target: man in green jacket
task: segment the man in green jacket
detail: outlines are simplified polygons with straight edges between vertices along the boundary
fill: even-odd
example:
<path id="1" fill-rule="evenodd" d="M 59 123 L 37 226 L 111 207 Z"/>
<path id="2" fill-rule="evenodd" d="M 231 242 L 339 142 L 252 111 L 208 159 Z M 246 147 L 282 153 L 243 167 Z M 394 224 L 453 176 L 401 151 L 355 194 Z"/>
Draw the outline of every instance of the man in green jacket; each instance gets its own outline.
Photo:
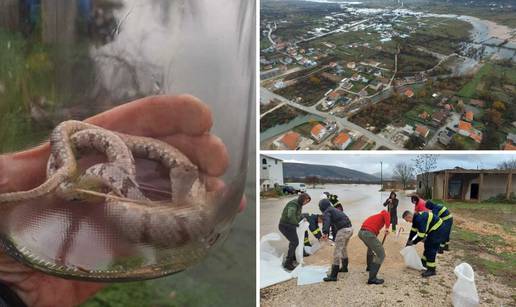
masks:
<path id="1" fill-rule="evenodd" d="M 311 200 L 310 196 L 306 193 L 302 193 L 295 199 L 287 203 L 282 213 L 279 224 L 279 231 L 286 237 L 289 242 L 289 246 L 286 259 L 283 265 L 285 269 L 291 271 L 295 268 L 294 264 L 295 256 L 295 250 L 299 243 L 296 229 L 299 225 L 299 223 L 302 219 L 301 214 L 302 210 L 302 206 L 308 204 Z"/>

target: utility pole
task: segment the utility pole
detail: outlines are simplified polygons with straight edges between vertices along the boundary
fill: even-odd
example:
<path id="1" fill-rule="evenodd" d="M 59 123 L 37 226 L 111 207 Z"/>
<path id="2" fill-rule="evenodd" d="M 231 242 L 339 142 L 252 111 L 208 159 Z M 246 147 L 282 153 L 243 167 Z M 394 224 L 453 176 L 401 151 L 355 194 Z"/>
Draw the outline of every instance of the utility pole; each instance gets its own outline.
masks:
<path id="1" fill-rule="evenodd" d="M 379 191 L 383 191 L 383 161 L 380 161 L 381 167 L 381 190 Z"/>

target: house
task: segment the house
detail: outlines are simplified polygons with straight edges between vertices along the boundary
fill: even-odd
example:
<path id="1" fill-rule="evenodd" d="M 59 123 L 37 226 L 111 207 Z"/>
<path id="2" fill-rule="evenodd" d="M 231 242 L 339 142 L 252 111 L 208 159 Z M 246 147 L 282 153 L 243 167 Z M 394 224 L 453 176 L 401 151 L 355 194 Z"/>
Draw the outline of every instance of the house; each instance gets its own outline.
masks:
<path id="1" fill-rule="evenodd" d="M 474 113 L 471 111 L 467 111 L 466 113 L 465 111 L 464 118 L 465 120 L 469 122 L 472 122 L 474 118 Z"/>
<path id="2" fill-rule="evenodd" d="M 516 150 L 516 134 L 510 133 L 507 136 L 506 142 L 503 144 L 502 145 L 502 149 L 505 150 Z"/>
<path id="3" fill-rule="evenodd" d="M 434 112 L 432 116 L 432 120 L 435 124 L 440 125 L 443 123 L 447 116 L 447 112 L 443 110 L 439 110 L 441 111 Z"/>
<path id="4" fill-rule="evenodd" d="M 471 99 L 469 102 L 470 105 L 476 106 L 482 108 L 485 106 L 485 102 L 481 100 L 475 99 Z"/>
<path id="5" fill-rule="evenodd" d="M 351 142 L 351 138 L 348 134 L 344 132 L 341 132 L 334 138 L 333 143 L 338 149 L 343 150 L 347 148 Z"/>
<path id="6" fill-rule="evenodd" d="M 472 200 L 481 201 L 502 195 L 508 200 L 516 187 L 516 181 L 512 180 L 516 170 L 476 170 L 457 168 L 453 169 L 446 169 L 417 175 L 417 183 L 416 192 L 420 195 L 425 195 L 427 191 L 431 193 L 432 199 L 440 199 L 447 200 L 451 199 L 458 200 Z"/>
<path id="7" fill-rule="evenodd" d="M 478 130 L 472 127 L 471 123 L 463 121 L 459 121 L 458 128 L 457 132 L 462 135 L 468 137 L 472 138 L 475 142 L 480 143 L 481 143 L 482 139 L 482 133 Z"/>
<path id="8" fill-rule="evenodd" d="M 427 126 L 423 125 L 421 125 L 417 124 L 416 126 L 415 133 L 419 135 L 424 138 L 428 138 L 427 137 L 429 133 L 429 128 Z"/>
<path id="9" fill-rule="evenodd" d="M 424 120 L 426 120 L 431 116 L 425 111 L 424 111 L 418 115 L 418 117 Z"/>
<path id="10" fill-rule="evenodd" d="M 345 92 L 337 90 L 330 92 L 327 96 L 327 100 L 333 101 L 337 101 Z"/>
<path id="11" fill-rule="evenodd" d="M 267 191 L 272 188 L 276 186 L 280 186 L 284 184 L 283 178 L 283 160 L 279 159 L 269 156 L 261 154 L 260 157 L 260 181 L 261 191 Z"/>
<path id="12" fill-rule="evenodd" d="M 354 62 L 349 62 L 346 64 L 347 68 L 351 69 L 355 69 L 356 65 L 356 63 Z"/>
<path id="13" fill-rule="evenodd" d="M 414 94 L 413 90 L 409 88 L 410 89 L 407 89 L 404 93 L 405 96 L 409 98 L 411 98 L 415 95 Z"/>
<path id="14" fill-rule="evenodd" d="M 292 131 L 284 134 L 275 145 L 276 145 L 281 148 L 284 148 L 288 150 L 296 150 L 298 147 L 300 140 L 301 142 L 301 137 L 299 133 L 293 132 Z"/>
<path id="15" fill-rule="evenodd" d="M 326 129 L 323 125 L 319 124 L 318 124 L 314 126 L 313 127 L 311 130 L 311 136 L 318 142 L 322 141 L 322 140 L 326 134 Z"/>

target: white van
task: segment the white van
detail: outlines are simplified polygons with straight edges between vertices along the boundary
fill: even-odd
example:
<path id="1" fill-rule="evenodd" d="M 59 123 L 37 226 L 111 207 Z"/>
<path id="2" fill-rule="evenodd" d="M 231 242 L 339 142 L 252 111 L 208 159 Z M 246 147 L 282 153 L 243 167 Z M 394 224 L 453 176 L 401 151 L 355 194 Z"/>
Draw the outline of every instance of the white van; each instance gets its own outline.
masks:
<path id="1" fill-rule="evenodd" d="M 291 186 L 292 187 L 298 192 L 306 192 L 306 187 L 304 183 L 286 183 L 287 186 Z"/>

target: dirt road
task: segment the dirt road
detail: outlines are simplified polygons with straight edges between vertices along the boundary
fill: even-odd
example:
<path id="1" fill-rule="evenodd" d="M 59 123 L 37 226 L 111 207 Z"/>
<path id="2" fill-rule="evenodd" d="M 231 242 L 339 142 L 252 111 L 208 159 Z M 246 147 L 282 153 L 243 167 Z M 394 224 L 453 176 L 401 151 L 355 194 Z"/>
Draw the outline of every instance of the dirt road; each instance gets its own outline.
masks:
<path id="1" fill-rule="evenodd" d="M 381 209 L 379 187 L 362 185 L 337 185 L 328 186 L 324 189 L 307 191 L 312 195 L 312 203 L 303 208 L 303 212 L 318 212 L 317 204 L 323 191 L 336 191 L 343 203 L 345 212 L 350 216 L 355 230 L 348 248 L 350 261 L 348 273 L 340 273 L 336 282 L 297 286 L 295 279 L 263 289 L 261 289 L 261 306 L 387 306 L 391 305 L 404 306 L 451 306 L 452 287 L 456 280 L 453 270 L 455 266 L 462 262 L 460 253 L 453 250 L 443 255 L 438 255 L 438 275 L 427 279 L 422 279 L 419 272 L 405 267 L 399 251 L 404 247 L 410 226 L 401 219 L 402 211 L 411 207 L 408 197 L 401 193 L 398 213 L 400 224 L 405 230 L 398 239 L 392 234 L 388 236 L 385 242 L 386 258 L 378 276 L 385 279 L 385 284 L 378 286 L 366 285 L 367 277 L 365 270 L 365 260 L 366 248 L 357 236 L 358 229 L 365 218 Z M 514 290 L 502 284 L 494 277 L 477 273 L 475 277 L 478 291 L 483 306 L 510 306 L 515 303 L 511 296 Z M 277 232 L 277 223 L 284 205 L 292 197 L 273 200 L 261 200 L 261 236 L 271 232 Z M 329 266 L 332 258 L 333 247 L 324 242 L 322 247 L 315 255 L 305 258 L 306 265 L 316 265 Z M 287 240 L 275 245 L 282 254 L 286 251 Z M 423 247 L 421 242 L 416 248 L 421 255 Z M 389 193 L 383 192 L 383 200 Z"/>

